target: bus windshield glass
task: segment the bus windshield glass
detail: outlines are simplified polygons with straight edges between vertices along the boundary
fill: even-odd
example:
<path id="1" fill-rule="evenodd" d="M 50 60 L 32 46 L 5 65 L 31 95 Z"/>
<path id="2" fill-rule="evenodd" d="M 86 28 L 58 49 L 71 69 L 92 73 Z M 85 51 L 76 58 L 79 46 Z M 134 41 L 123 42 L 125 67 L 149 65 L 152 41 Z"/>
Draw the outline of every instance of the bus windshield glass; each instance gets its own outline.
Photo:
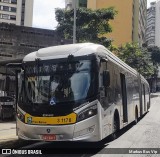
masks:
<path id="1" fill-rule="evenodd" d="M 52 65 L 48 64 L 48 68 L 47 65 L 41 64 L 36 70 L 36 67 L 26 66 L 25 68 L 26 74 L 25 72 L 24 83 L 24 88 L 20 88 L 22 89 L 21 93 L 25 93 L 20 95 L 21 101 L 22 101 L 39 104 L 48 103 L 46 104 L 55 105 L 60 103 L 69 102 L 76 102 L 88 99 L 92 97 L 93 97 L 95 89 L 94 90 L 95 84 L 94 86 L 95 80 L 95 74 L 92 70 L 92 65 L 90 60 L 80 60 L 80 61 L 72 63 L 59 63 Z"/>

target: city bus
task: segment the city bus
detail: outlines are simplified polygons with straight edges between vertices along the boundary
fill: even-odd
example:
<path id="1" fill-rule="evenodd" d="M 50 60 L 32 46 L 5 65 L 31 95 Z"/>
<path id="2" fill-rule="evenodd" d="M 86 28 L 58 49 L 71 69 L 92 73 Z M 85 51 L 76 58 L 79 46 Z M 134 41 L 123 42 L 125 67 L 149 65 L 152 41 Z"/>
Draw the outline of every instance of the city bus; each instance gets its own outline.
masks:
<path id="1" fill-rule="evenodd" d="M 119 131 L 120 130 L 132 122 L 137 122 L 141 116 L 147 112 L 150 106 L 150 90 L 148 82 L 146 81 L 144 77 L 117 57 L 102 45 L 91 43 L 81 43 L 79 44 L 73 44 L 56 46 L 40 49 L 25 56 L 22 62 L 21 69 L 18 75 L 18 89 L 17 114 L 17 134 L 20 139 L 29 140 L 52 141 L 82 141 L 95 142 L 100 141 L 108 136 L 116 137 Z"/>

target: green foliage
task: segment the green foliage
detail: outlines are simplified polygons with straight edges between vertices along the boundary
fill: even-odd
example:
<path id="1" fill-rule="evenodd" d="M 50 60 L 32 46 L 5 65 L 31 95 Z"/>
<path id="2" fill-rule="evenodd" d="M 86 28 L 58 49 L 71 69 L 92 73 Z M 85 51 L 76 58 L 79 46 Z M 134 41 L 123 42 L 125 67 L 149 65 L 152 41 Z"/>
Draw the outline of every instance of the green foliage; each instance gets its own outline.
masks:
<path id="1" fill-rule="evenodd" d="M 148 50 L 150 52 L 152 61 L 154 66 L 154 74 L 151 76 L 156 77 L 157 77 L 158 73 L 158 68 L 160 65 L 160 48 L 156 46 L 152 47 L 149 47 Z"/>
<path id="2" fill-rule="evenodd" d="M 160 48 L 155 46 L 156 47 L 152 47 L 148 48 L 148 50 L 151 54 L 151 57 L 154 64 L 160 64 Z"/>
<path id="3" fill-rule="evenodd" d="M 141 49 L 138 44 L 134 43 L 130 44 L 132 43 L 127 43 L 127 44 L 123 46 L 118 48 L 118 53 L 117 53 L 119 58 L 123 59 L 122 60 L 133 68 L 135 69 L 141 74 L 146 77 L 149 77 L 153 75 L 154 74 L 154 70 L 155 70 L 153 65 L 151 61 L 151 57 L 147 49 L 148 48 L 142 47 Z"/>
<path id="4" fill-rule="evenodd" d="M 111 40 L 107 39 L 108 38 L 101 36 L 107 33 L 112 31 L 112 29 L 109 23 L 109 20 L 114 19 L 114 18 L 117 13 L 114 9 L 115 8 L 99 9 L 94 11 L 90 9 L 84 8 L 78 8 L 76 12 L 76 25 L 77 29 L 76 30 L 76 34 L 77 42 L 93 42 L 100 43 L 105 46 L 107 47 L 111 44 Z M 73 24 L 74 10 L 66 10 L 57 8 L 55 13 L 57 22 L 58 22 L 57 31 L 61 37 L 63 37 L 67 39 L 72 39 L 73 37 Z"/>

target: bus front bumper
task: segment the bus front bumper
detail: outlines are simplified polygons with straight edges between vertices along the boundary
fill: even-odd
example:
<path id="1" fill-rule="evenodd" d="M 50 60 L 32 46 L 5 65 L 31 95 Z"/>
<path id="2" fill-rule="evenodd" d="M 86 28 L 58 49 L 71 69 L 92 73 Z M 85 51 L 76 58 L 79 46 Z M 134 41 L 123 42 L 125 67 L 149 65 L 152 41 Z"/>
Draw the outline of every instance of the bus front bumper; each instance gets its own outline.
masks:
<path id="1" fill-rule="evenodd" d="M 17 120 L 17 127 L 18 137 L 25 140 L 29 140 L 48 141 L 94 141 L 92 142 L 101 140 L 101 137 L 98 123 L 98 119 L 97 115 L 94 116 L 80 122 L 70 125 L 29 125 L 22 122 L 18 119 Z M 48 137 L 47 139 L 45 138 L 44 140 L 44 137 Z"/>

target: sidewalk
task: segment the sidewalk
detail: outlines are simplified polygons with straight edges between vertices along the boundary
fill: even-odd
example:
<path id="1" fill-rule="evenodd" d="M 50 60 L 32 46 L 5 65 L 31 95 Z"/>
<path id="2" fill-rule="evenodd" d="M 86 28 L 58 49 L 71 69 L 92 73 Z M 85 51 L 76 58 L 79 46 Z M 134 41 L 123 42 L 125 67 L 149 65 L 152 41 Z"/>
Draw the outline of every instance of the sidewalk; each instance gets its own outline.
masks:
<path id="1" fill-rule="evenodd" d="M 151 98 L 158 97 L 160 97 L 160 92 L 155 92 L 157 93 L 151 93 Z"/>
<path id="2" fill-rule="evenodd" d="M 16 122 L 14 121 L 7 121 L 9 120 L 5 121 L 1 121 L 0 119 L 0 149 L 4 144 L 5 143 L 11 142 L 19 139 L 18 138 L 16 135 Z"/>

